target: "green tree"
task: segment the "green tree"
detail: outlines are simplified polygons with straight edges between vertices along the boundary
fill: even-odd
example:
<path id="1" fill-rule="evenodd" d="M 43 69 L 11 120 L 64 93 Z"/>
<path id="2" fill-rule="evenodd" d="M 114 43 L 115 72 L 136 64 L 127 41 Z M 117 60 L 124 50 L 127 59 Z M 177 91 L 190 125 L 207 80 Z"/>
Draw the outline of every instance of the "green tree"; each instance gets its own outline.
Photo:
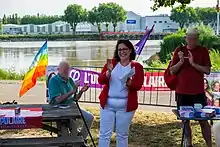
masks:
<path id="1" fill-rule="evenodd" d="M 31 16 L 30 15 L 26 15 L 22 17 L 21 20 L 21 24 L 30 24 L 30 23 L 31 21 Z M 34 22 L 31 23 L 32 24 L 34 24 Z"/>
<path id="2" fill-rule="evenodd" d="M 19 18 L 17 13 L 15 13 L 15 24 L 20 24 L 20 18 Z"/>
<path id="3" fill-rule="evenodd" d="M 73 35 L 74 33 L 75 35 L 76 29 L 77 24 L 82 22 L 86 21 L 87 17 L 87 13 L 86 9 L 84 9 L 81 5 L 75 4 L 71 4 L 73 5 L 68 5 L 65 11 L 64 10 L 64 15 L 63 19 L 70 24 L 71 27 L 73 31 Z"/>
<path id="4" fill-rule="evenodd" d="M 123 22 L 125 21 L 127 17 L 126 16 L 126 12 L 123 8 L 123 7 L 115 3 L 111 2 L 106 4 L 111 8 L 111 13 L 109 14 L 111 17 L 111 24 L 112 22 L 114 29 L 114 33 L 116 30 L 116 28 L 119 22 Z"/>
<path id="5" fill-rule="evenodd" d="M 151 0 L 155 3 L 154 4 L 152 7 L 153 11 L 155 11 L 159 8 L 162 7 L 173 7 L 175 3 L 176 4 L 181 4 L 180 8 L 183 9 L 185 8 L 188 3 L 189 5 L 191 1 L 194 1 L 192 0 Z"/>
<path id="6" fill-rule="evenodd" d="M 97 26 L 99 34 L 101 31 L 101 25 L 102 21 L 101 18 L 101 14 L 98 10 L 97 7 L 95 7 L 90 11 L 88 13 L 88 19 L 87 17 L 88 21 L 88 23 L 89 21 L 92 25 Z"/>
<path id="7" fill-rule="evenodd" d="M 177 8 L 173 8 L 171 11 L 171 14 L 170 19 L 177 23 L 179 23 L 180 28 L 184 28 L 182 27 L 187 26 L 190 24 L 194 23 L 199 22 L 199 18 L 195 10 L 191 7 L 187 7 L 187 8 L 182 10 L 180 7 L 175 7 Z"/>
<path id="8" fill-rule="evenodd" d="M 4 14 L 2 22 L 4 24 L 8 24 L 7 18 L 5 14 Z"/>
<path id="9" fill-rule="evenodd" d="M 15 16 L 16 15 L 12 14 L 11 24 L 15 24 Z"/>
<path id="10" fill-rule="evenodd" d="M 13 23 L 12 22 L 12 19 L 10 14 L 7 18 L 8 25 L 9 24 Z"/>
<path id="11" fill-rule="evenodd" d="M 100 16 L 102 22 L 105 23 L 106 29 L 107 33 L 108 31 L 109 24 L 112 22 L 112 14 L 111 16 L 112 12 L 112 9 L 110 5 L 105 3 L 101 3 L 100 5 L 99 3 L 98 10 L 99 11 L 101 15 Z"/>
<path id="12" fill-rule="evenodd" d="M 35 25 L 43 24 L 47 24 L 52 23 L 57 21 L 62 20 L 61 16 L 56 15 L 50 16 L 43 15 L 39 15 L 39 13 L 36 15 L 31 15 L 33 16 L 29 15 L 25 15 L 25 16 L 21 18 L 20 23 L 23 24 L 37 24 Z"/>
<path id="13" fill-rule="evenodd" d="M 2 33 L 2 28 L 3 30 L 2 25 L 2 19 L 0 17 L 0 36 Z"/>
<path id="14" fill-rule="evenodd" d="M 198 7 L 195 9 L 198 15 L 198 16 L 203 24 L 206 25 L 211 24 L 215 24 L 217 19 L 216 18 L 216 8 L 209 7 L 203 8 Z"/>
<path id="15" fill-rule="evenodd" d="M 119 5 L 115 3 L 111 2 L 109 3 L 105 3 L 99 4 L 98 10 L 100 13 L 100 17 L 102 22 L 105 23 L 106 27 L 106 31 L 108 31 L 109 24 L 112 23 L 114 28 L 114 31 L 116 31 L 117 24 L 120 22 L 124 22 L 126 19 L 126 11 Z"/>

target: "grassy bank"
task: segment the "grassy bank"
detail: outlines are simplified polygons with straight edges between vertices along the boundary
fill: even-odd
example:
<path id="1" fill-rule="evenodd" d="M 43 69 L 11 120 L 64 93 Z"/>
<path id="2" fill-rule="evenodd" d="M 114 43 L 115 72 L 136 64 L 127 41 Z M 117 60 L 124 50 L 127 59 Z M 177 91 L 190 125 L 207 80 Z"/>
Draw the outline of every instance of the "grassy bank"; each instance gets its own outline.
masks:
<path id="1" fill-rule="evenodd" d="M 0 69 L 0 80 L 23 80 L 25 75 L 25 73 L 24 73 L 20 72 L 22 73 L 17 73 L 16 71 L 12 69 L 6 70 Z M 45 77 L 42 77 L 37 80 L 42 81 L 46 79 Z"/>
<path id="2" fill-rule="evenodd" d="M 66 35 L 62 34 L 56 34 L 46 35 L 42 34 L 39 34 L 35 35 L 0 35 L 0 40 L 3 41 L 39 41 L 47 39 L 50 41 L 63 40 L 98 40 L 100 39 L 100 35 L 98 34 L 79 34 L 75 35 L 67 34 Z"/>
<path id="3" fill-rule="evenodd" d="M 24 78 L 24 74 L 15 72 L 14 70 L 6 70 L 0 69 L 0 80 L 22 80 Z"/>
<path id="4" fill-rule="evenodd" d="M 42 34 L 32 35 L 0 35 L 0 41 L 39 41 L 47 39 L 50 41 L 70 41 L 74 40 L 75 41 L 97 40 L 100 40 L 100 34 L 98 33 L 94 34 L 78 34 L 74 35 L 70 34 L 54 34 L 46 35 Z M 116 35 L 118 34 L 113 34 L 111 35 L 102 35 L 102 40 L 114 40 L 123 39 L 138 40 L 144 35 L 142 34 L 124 34 Z M 152 34 L 149 39 L 156 40 L 162 39 L 162 38 L 168 34 Z"/>
<path id="5" fill-rule="evenodd" d="M 167 113 L 155 113 L 140 111 L 136 112 L 136 113 L 131 125 L 129 137 L 129 147 L 165 147 L 163 146 L 170 147 L 175 147 L 180 146 L 181 136 L 181 129 L 179 121 L 177 121 L 175 116 L 173 114 Z M 39 130 L 39 129 L 34 130 L 32 129 L 33 130 L 13 131 L 0 131 L 0 133 L 1 137 L 5 138 L 6 137 L 18 137 L 39 136 L 50 136 L 50 133 L 43 130 Z M 204 141 L 201 134 L 199 124 L 194 122 L 192 125 L 193 131 L 193 141 L 195 146 L 198 147 L 205 147 Z M 99 129 L 99 110 L 96 108 L 88 108 L 88 111 L 92 112 L 95 116 L 95 121 L 92 128 L 92 133 L 96 143 L 96 145 L 98 141 Z M 115 147 L 115 142 L 116 138 L 114 133 L 112 141 L 112 147 Z"/>

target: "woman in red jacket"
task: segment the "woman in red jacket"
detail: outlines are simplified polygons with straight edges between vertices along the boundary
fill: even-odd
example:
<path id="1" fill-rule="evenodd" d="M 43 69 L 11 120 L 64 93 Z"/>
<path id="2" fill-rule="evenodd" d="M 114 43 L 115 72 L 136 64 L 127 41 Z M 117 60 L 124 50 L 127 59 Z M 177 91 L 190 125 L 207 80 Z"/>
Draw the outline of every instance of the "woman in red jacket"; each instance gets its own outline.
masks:
<path id="1" fill-rule="evenodd" d="M 117 143 L 117 147 L 128 147 L 128 133 L 130 124 L 135 112 L 138 107 L 138 97 L 137 93 L 142 87 L 144 79 L 144 75 L 143 66 L 135 61 L 136 54 L 133 44 L 128 40 L 120 40 L 117 42 L 116 49 L 114 55 L 114 59 L 108 60 L 103 69 L 98 79 L 99 84 L 104 85 L 103 89 L 99 97 L 101 106 L 100 111 L 100 128 L 99 147 L 110 147 L 110 139 L 115 126 L 116 129 Z"/>

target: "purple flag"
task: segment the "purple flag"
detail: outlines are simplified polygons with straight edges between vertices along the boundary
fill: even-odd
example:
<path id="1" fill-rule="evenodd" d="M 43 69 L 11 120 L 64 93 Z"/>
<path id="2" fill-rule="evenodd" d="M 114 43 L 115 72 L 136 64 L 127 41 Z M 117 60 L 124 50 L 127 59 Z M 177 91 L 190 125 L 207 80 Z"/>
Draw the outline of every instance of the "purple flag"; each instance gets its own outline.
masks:
<path id="1" fill-rule="evenodd" d="M 146 31 L 144 35 L 140 40 L 135 46 L 137 55 L 140 55 L 145 45 L 145 44 L 149 37 L 152 31 L 153 31 L 154 26 L 154 24 L 150 30 L 149 29 L 148 31 L 146 26 Z"/>

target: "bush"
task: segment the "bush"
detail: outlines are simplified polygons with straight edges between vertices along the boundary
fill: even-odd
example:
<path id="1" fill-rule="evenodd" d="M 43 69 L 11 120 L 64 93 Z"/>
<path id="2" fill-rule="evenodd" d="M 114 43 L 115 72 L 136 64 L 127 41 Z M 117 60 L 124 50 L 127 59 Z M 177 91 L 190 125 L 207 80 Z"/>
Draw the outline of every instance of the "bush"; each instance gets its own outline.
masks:
<path id="1" fill-rule="evenodd" d="M 220 70 L 220 60 L 219 55 L 220 57 L 220 51 L 218 50 L 211 50 L 210 53 L 210 59 L 212 64 L 212 68 L 211 71 L 214 72 L 219 72 Z M 168 67 L 169 61 L 170 60 L 166 60 L 166 62 L 162 62 L 159 60 L 155 60 L 157 61 L 152 61 L 146 66 L 145 67 L 155 68 L 159 68 L 166 69 Z"/>
<path id="2" fill-rule="evenodd" d="M 178 46 L 182 43 L 185 43 L 184 37 L 184 33 L 182 32 L 177 32 L 179 33 L 172 34 L 167 36 L 163 38 L 163 40 L 160 45 L 161 49 L 159 53 L 160 59 L 162 62 L 166 62 L 169 58 L 170 60 L 171 54 L 175 49 Z"/>
<path id="3" fill-rule="evenodd" d="M 213 50 L 211 51 L 210 52 L 210 57 L 212 65 L 212 71 L 220 71 L 220 60 L 219 56 L 220 58 L 220 54 L 219 50 Z"/>
<path id="4" fill-rule="evenodd" d="M 163 40 L 160 45 L 161 49 L 159 55 L 162 62 L 165 62 L 170 59 L 171 55 L 171 54 L 175 49 L 177 47 L 181 44 L 179 43 L 186 43 L 184 39 L 184 34 L 185 36 L 186 29 L 181 29 L 183 30 L 180 30 L 176 33 L 169 35 L 163 38 Z M 196 26 L 196 27 L 199 31 L 200 35 L 199 40 L 200 45 L 211 49 L 215 49 L 220 48 L 220 39 L 219 37 L 214 35 L 214 33 L 213 29 L 207 26 L 201 25 Z"/>

